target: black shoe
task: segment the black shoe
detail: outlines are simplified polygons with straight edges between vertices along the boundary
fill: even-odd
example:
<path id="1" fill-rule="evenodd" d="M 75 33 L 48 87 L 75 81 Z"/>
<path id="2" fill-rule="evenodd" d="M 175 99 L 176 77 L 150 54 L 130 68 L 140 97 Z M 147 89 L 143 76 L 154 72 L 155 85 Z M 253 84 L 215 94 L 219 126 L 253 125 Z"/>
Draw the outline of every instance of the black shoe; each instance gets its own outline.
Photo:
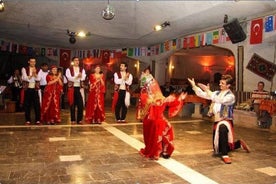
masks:
<path id="1" fill-rule="evenodd" d="M 161 156 L 165 159 L 169 159 L 170 157 L 171 156 L 167 154 L 163 154 L 162 152 Z"/>

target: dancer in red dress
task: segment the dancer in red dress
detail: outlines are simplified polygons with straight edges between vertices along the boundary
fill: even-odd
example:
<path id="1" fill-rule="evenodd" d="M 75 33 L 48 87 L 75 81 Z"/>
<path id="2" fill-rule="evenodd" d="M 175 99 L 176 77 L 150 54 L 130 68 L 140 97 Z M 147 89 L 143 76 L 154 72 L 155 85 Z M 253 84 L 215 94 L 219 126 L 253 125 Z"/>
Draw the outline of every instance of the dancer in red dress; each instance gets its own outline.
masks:
<path id="1" fill-rule="evenodd" d="M 145 148 L 141 149 L 139 153 L 143 156 L 152 159 L 157 160 L 161 156 L 166 159 L 170 157 L 174 150 L 174 146 L 173 142 L 174 136 L 173 127 L 166 118 L 163 113 L 166 107 L 169 106 L 169 117 L 175 116 L 183 106 L 183 101 L 187 95 L 183 93 L 177 96 L 178 95 L 173 94 L 165 98 L 163 95 L 157 82 L 153 77 L 152 79 L 148 81 L 141 93 L 140 97 L 142 110 L 140 113 L 141 117 L 143 117 L 143 134 L 144 138 Z"/>
<path id="2" fill-rule="evenodd" d="M 58 72 L 58 70 L 57 66 L 51 66 L 51 71 L 46 77 L 47 84 L 44 90 L 44 93 L 42 101 L 41 112 L 41 119 L 42 121 L 47 123 L 48 124 L 54 124 L 59 123 L 61 122 L 60 115 L 60 101 L 61 95 L 63 88 L 62 76 L 61 72 Z"/>
<path id="3" fill-rule="evenodd" d="M 94 70 L 94 73 L 93 73 L 89 75 L 90 89 L 86 106 L 86 109 L 85 120 L 90 123 L 94 124 L 101 124 L 105 119 L 104 101 L 105 87 L 105 79 L 103 74 L 99 65 L 97 65 Z"/>

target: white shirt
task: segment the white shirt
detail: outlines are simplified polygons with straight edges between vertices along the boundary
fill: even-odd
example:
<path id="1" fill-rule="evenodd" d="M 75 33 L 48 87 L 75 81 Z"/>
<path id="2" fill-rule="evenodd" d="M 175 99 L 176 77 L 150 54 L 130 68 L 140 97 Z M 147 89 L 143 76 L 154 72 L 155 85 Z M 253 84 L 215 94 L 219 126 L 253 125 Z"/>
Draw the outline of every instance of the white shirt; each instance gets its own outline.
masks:
<path id="1" fill-rule="evenodd" d="M 130 86 L 132 83 L 133 78 L 132 74 L 129 73 L 129 77 L 125 80 L 124 78 L 126 74 L 125 72 L 121 72 L 121 78 L 119 78 L 117 73 L 118 72 L 114 73 L 114 80 L 115 84 L 119 85 L 119 89 L 124 90 L 126 90 L 126 84 Z"/>
<path id="2" fill-rule="evenodd" d="M 21 71 L 22 75 L 22 80 L 28 82 L 29 84 L 28 88 L 35 88 L 35 83 L 36 81 L 40 81 L 40 78 L 37 74 L 37 77 L 33 76 L 31 76 L 32 70 L 31 72 L 31 67 L 29 73 L 30 74 L 27 74 L 26 69 L 23 67 Z M 30 79 L 29 77 L 30 75 Z"/>
<path id="3" fill-rule="evenodd" d="M 70 81 L 74 83 L 73 86 L 76 87 L 80 87 L 81 80 L 82 81 L 84 81 L 86 77 L 86 74 L 84 69 L 82 69 L 82 77 L 80 78 L 76 76 L 78 76 L 80 72 L 79 71 L 79 67 L 77 67 L 73 66 L 74 72 L 74 76 L 71 75 L 71 73 L 70 68 L 66 69 L 66 76 L 69 82 Z"/>
<path id="4" fill-rule="evenodd" d="M 49 71 L 45 72 L 41 69 L 40 69 L 38 73 L 38 77 L 39 75 L 41 79 L 40 81 L 40 85 L 43 86 L 47 85 L 46 76 L 48 75 Z"/>

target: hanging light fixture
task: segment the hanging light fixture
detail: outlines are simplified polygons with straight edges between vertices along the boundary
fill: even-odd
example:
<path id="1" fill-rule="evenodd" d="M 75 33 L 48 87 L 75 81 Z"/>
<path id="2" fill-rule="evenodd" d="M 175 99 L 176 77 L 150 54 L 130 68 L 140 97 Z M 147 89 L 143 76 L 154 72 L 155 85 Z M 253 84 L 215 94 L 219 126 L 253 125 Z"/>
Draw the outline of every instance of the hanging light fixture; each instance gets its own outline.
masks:
<path id="1" fill-rule="evenodd" d="M 170 26 L 170 22 L 166 21 L 160 25 L 158 25 L 154 26 L 154 30 L 156 31 L 160 31 L 160 30 L 165 28 L 166 27 Z"/>
<path id="2" fill-rule="evenodd" d="M 113 7 L 111 5 L 110 7 L 109 0 L 108 1 L 107 7 L 102 11 L 102 17 L 106 20 L 112 20 L 113 19 L 115 15 L 115 11 Z"/>
<path id="3" fill-rule="evenodd" d="M 4 1 L 2 0 L 0 0 L 0 12 L 3 12 L 4 10 Z"/>
<path id="4" fill-rule="evenodd" d="M 91 33 L 89 32 L 86 33 L 82 31 L 78 32 L 73 32 L 68 30 L 70 29 L 67 29 L 67 34 L 69 37 L 69 41 L 71 44 L 75 44 L 76 42 L 76 36 L 84 38 L 83 37 L 91 36 Z"/>

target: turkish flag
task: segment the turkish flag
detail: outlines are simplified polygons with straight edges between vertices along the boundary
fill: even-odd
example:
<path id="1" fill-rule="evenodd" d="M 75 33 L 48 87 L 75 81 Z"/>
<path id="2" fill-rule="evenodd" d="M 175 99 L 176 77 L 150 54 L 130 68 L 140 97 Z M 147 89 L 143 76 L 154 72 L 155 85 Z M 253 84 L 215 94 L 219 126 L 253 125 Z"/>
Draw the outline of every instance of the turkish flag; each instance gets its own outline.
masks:
<path id="1" fill-rule="evenodd" d="M 263 19 L 261 18 L 259 19 L 253 20 L 251 23 L 251 31 L 250 40 L 250 44 L 257 44 L 262 43 L 263 31 Z"/>
<path id="2" fill-rule="evenodd" d="M 60 49 L 60 66 L 64 68 L 66 68 L 70 67 L 70 66 L 71 50 Z"/>
<path id="3" fill-rule="evenodd" d="M 105 64 L 109 63 L 110 55 L 110 51 L 108 50 L 103 50 L 102 53 L 102 63 Z"/>

